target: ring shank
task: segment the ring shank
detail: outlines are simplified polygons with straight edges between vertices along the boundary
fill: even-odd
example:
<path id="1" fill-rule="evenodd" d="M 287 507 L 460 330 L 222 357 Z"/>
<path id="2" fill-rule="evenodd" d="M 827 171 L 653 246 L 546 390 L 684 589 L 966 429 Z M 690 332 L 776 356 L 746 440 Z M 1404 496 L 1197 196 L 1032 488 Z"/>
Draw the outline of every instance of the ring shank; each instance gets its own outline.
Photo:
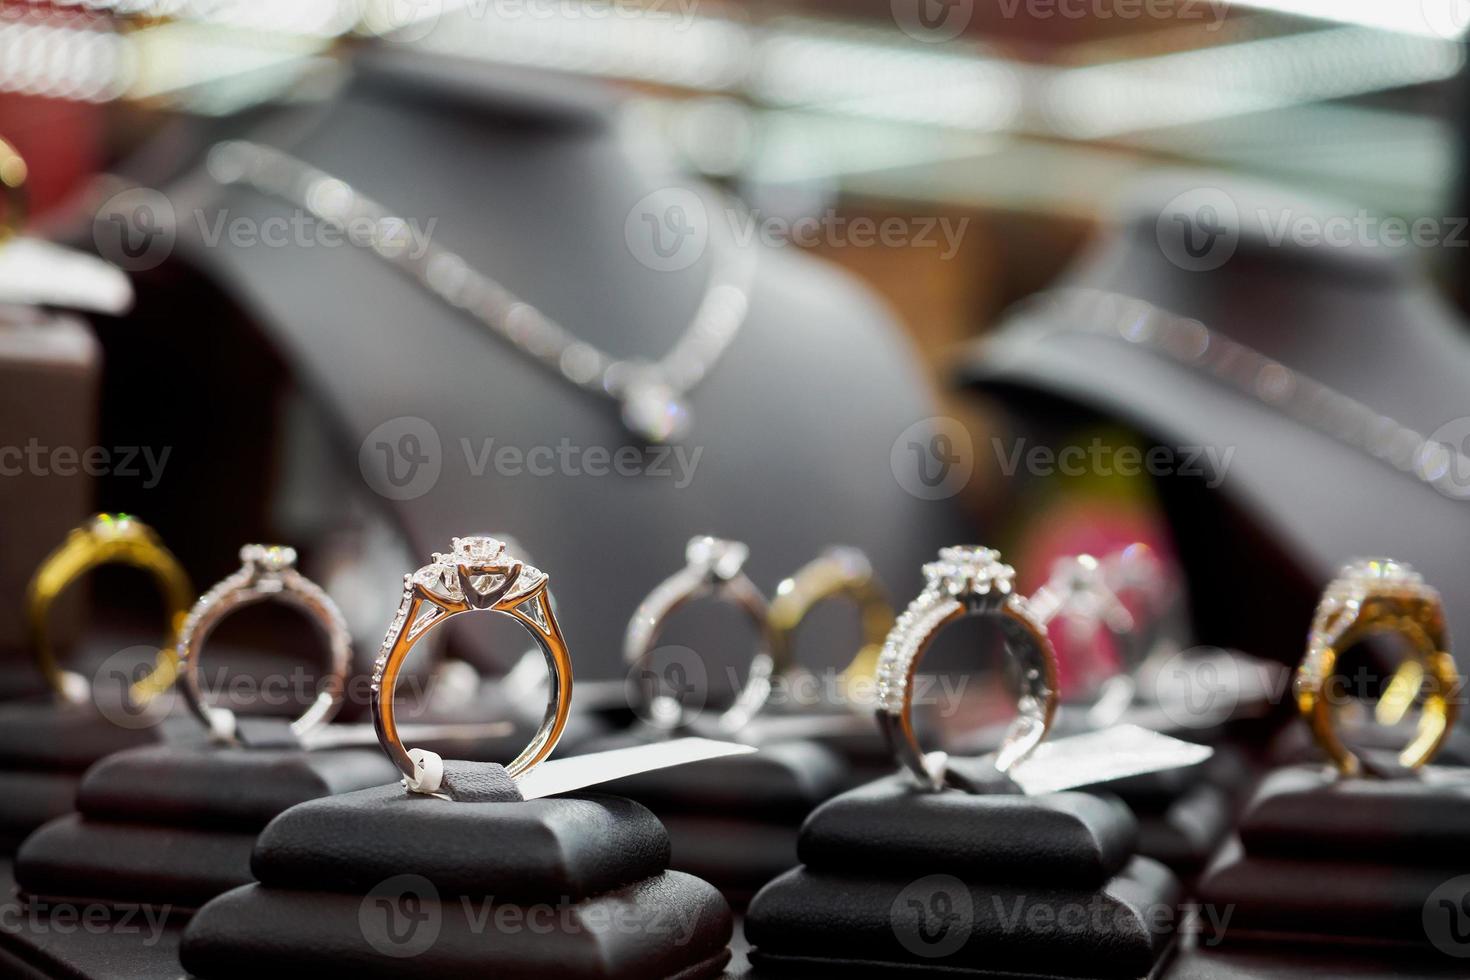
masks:
<path id="1" fill-rule="evenodd" d="M 479 611 L 499 612 L 516 620 L 531 634 L 544 654 L 550 676 L 548 704 L 540 726 L 528 745 L 504 768 L 512 778 L 519 777 L 549 756 L 560 738 L 569 720 L 573 679 L 570 653 L 550 605 L 547 589 L 544 584 L 528 596 L 518 597 L 512 607 L 498 604 Z M 396 722 L 395 695 L 398 678 L 410 652 L 422 638 L 449 618 L 476 610 L 463 603 L 452 606 L 429 597 L 416 585 L 405 616 L 372 689 L 374 727 L 381 746 L 412 787 L 418 784 L 419 768 L 402 741 Z M 427 628 L 415 629 L 427 605 L 438 611 Z M 537 616 L 528 615 L 522 607 L 529 602 L 538 603 Z"/>
<path id="2" fill-rule="evenodd" d="M 867 680 L 874 677 L 884 642 L 896 619 L 892 605 L 868 568 L 857 574 L 840 557 L 824 554 L 805 565 L 778 587 L 776 596 L 770 604 L 771 642 L 774 671 L 777 675 L 796 668 L 798 663 L 794 650 L 794 634 L 811 610 L 821 603 L 833 599 L 846 599 L 857 605 L 862 645 L 841 673 L 849 680 Z"/>
<path id="3" fill-rule="evenodd" d="M 60 547 L 44 560 L 28 585 L 26 600 L 28 624 L 38 666 L 53 691 L 63 696 L 68 696 L 67 672 L 58 664 L 49 624 L 51 606 L 64 591 L 89 572 L 106 565 L 121 565 L 145 572 L 153 579 L 164 601 L 168 623 L 153 671 L 133 685 L 134 694 L 145 693 L 151 696 L 167 689 L 174 681 L 178 663 L 177 648 L 185 619 L 194 600 L 194 589 L 186 572 L 169 551 L 144 533 L 101 539 L 87 529 L 75 530 Z"/>

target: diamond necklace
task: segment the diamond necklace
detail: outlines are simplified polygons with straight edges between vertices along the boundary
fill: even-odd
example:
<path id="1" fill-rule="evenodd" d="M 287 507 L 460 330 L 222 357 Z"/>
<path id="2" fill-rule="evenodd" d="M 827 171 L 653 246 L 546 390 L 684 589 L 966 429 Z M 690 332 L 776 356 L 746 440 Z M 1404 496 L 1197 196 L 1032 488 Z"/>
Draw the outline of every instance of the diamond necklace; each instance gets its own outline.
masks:
<path id="1" fill-rule="evenodd" d="M 1174 314 L 1150 302 L 1115 292 L 1080 287 L 1046 291 L 1022 303 L 1022 315 L 1037 311 L 1053 322 L 1037 319 L 1037 329 L 1046 332 L 1081 332 L 1121 339 L 1221 381 L 1274 410 L 1375 459 L 1453 499 L 1470 499 L 1470 457 L 1446 442 L 1427 437 L 1360 402 L 1264 354 L 1205 326 L 1200 321 Z"/>
<path id="2" fill-rule="evenodd" d="M 689 431 L 688 396 L 720 359 L 746 317 L 757 249 L 732 246 L 715 252 L 710 282 L 687 328 L 667 353 L 654 362 L 619 359 L 578 338 L 495 280 L 474 269 L 461 255 L 426 239 L 416 254 L 409 248 L 408 223 L 345 182 L 282 151 L 253 142 L 232 140 L 216 144 L 209 153 L 207 170 L 221 184 L 244 184 L 306 211 L 414 279 L 422 288 L 471 316 L 495 334 L 577 387 L 620 402 L 622 422 L 629 431 L 651 443 L 676 441 Z"/>

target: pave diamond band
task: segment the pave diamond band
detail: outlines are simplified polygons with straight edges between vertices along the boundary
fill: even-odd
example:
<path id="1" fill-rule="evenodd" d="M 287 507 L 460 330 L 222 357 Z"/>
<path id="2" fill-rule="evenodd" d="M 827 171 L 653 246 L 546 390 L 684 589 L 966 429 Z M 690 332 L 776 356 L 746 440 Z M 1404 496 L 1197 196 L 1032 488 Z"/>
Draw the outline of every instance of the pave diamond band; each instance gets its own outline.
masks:
<path id="1" fill-rule="evenodd" d="M 200 679 L 200 658 L 205 641 L 220 621 L 235 610 L 267 600 L 281 600 L 303 611 L 319 626 L 329 642 L 330 662 L 313 703 L 289 726 L 297 738 L 329 721 L 341 707 L 346 674 L 351 659 L 351 639 L 348 627 L 338 607 L 322 589 L 295 569 L 296 552 L 286 546 L 251 544 L 240 548 L 241 568 L 212 587 L 196 601 L 184 621 L 179 642 L 180 680 L 186 703 L 216 740 L 228 743 L 236 742 L 236 719 L 232 710 L 208 704 Z"/>
<path id="2" fill-rule="evenodd" d="M 1057 660 L 1042 621 L 1025 598 L 1014 591 L 1015 570 L 1002 562 L 997 551 L 976 546 L 958 546 L 941 549 L 938 560 L 923 566 L 927 585 L 899 616 L 885 642 L 877 668 L 878 720 L 900 765 L 908 769 L 926 788 L 938 790 L 948 784 L 943 754 L 926 756 L 919 744 L 912 720 L 913 680 L 921 656 L 944 626 L 968 614 L 995 618 L 1002 631 L 1008 654 L 1019 662 L 1021 685 L 1017 714 L 996 755 L 995 766 L 1003 774 L 1031 753 L 1045 737 L 1055 714 L 1057 699 Z"/>
<path id="3" fill-rule="evenodd" d="M 739 730 L 762 708 L 770 696 L 772 679 L 777 671 L 768 606 L 764 596 L 742 570 L 749 553 L 745 544 L 707 536 L 693 537 L 686 547 L 686 566 L 656 586 L 640 604 L 629 621 L 624 638 L 624 663 L 634 672 L 645 665 L 669 616 L 690 601 L 711 596 L 730 602 L 746 613 L 759 631 L 758 645 L 745 683 L 732 705 L 718 718 L 718 726 L 725 735 Z M 654 697 L 642 684 L 632 685 L 630 693 L 644 701 L 635 706 L 641 717 L 657 727 L 669 730 L 684 728 L 693 721 L 685 704 L 672 697 Z"/>
<path id="4" fill-rule="evenodd" d="M 1444 609 L 1440 594 L 1406 563 L 1381 558 L 1355 560 L 1342 568 L 1320 598 L 1308 638 L 1306 654 L 1296 673 L 1295 690 L 1299 710 L 1306 717 L 1316 740 L 1343 775 L 1358 775 L 1364 768 L 1363 761 L 1344 744 L 1337 733 L 1333 700 L 1328 691 L 1340 653 L 1374 633 L 1397 633 L 1407 640 L 1420 670 L 1409 675 L 1415 678 L 1412 700 L 1423 695 L 1423 707 L 1414 739 L 1398 756 L 1400 765 L 1417 769 L 1431 760 L 1448 736 L 1457 714 L 1457 699 L 1461 682 L 1451 653 Z"/>
<path id="5" fill-rule="evenodd" d="M 433 628 L 454 615 L 474 611 L 494 612 L 509 616 L 529 632 L 543 652 L 550 675 L 548 705 L 540 727 L 526 748 L 505 767 L 511 778 L 521 777 L 546 758 L 558 743 L 570 713 L 572 678 L 570 655 L 551 606 L 548 575 L 510 554 L 502 541 L 488 536 L 454 538 L 450 554 L 435 554 L 431 563 L 404 577 L 404 594 L 388 629 L 373 670 L 371 685 L 373 722 L 382 748 L 402 773 L 409 791 L 430 794 L 438 792 L 443 765 L 438 756 L 425 750 L 408 750 L 403 744 L 395 721 L 394 692 L 400 671 L 412 647 Z"/>

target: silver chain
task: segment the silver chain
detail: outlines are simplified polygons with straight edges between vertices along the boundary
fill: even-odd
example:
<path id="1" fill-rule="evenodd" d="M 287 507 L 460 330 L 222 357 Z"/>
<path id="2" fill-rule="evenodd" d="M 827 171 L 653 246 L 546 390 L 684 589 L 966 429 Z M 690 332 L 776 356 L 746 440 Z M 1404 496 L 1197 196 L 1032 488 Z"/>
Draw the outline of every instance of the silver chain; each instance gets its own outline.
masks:
<path id="1" fill-rule="evenodd" d="M 409 224 L 344 181 L 278 149 L 247 141 L 232 140 L 215 144 L 208 157 L 208 172 L 219 183 L 246 185 L 287 202 L 344 233 L 349 240 L 409 275 L 424 289 L 472 317 L 489 330 L 577 387 L 621 402 L 623 422 L 630 431 L 651 442 L 677 441 L 688 429 L 687 395 L 713 369 L 746 318 L 757 249 L 734 246 L 715 250 L 710 282 L 687 328 L 667 353 L 653 362 L 617 358 L 579 338 L 495 280 L 473 268 L 462 256 L 428 239 L 418 250 L 410 249 Z"/>
<path id="2" fill-rule="evenodd" d="M 1177 315 L 1147 301 L 1111 291 L 1073 288 L 1046 291 L 1023 304 L 1025 317 L 1038 312 L 1037 327 L 1048 332 L 1075 331 L 1111 336 L 1151 351 L 1221 381 L 1274 410 L 1375 459 L 1454 499 L 1470 499 L 1470 457 L 1446 442 L 1431 439 L 1360 402 L 1260 352 L 1207 327 L 1197 320 Z"/>

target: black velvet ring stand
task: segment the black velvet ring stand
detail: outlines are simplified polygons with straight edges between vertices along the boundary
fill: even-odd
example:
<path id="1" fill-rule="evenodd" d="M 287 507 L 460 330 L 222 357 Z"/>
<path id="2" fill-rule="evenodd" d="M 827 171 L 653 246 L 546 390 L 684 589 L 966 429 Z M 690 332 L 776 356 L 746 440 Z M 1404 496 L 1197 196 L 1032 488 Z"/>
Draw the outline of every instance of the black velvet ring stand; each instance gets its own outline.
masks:
<path id="1" fill-rule="evenodd" d="M 209 901 L 189 923 L 181 949 L 182 963 L 192 975 L 209 980 L 252 977 L 273 969 L 292 976 L 375 978 L 488 976 L 542 980 L 548 976 L 610 980 L 717 977 L 728 960 L 733 921 L 729 907 L 713 885 L 668 869 L 669 840 L 654 814 L 628 799 L 588 794 L 525 801 L 499 765 L 446 762 L 446 785 L 453 800 L 408 793 L 397 784 L 306 802 L 279 815 L 261 834 L 251 863 L 258 881 Z"/>
<path id="2" fill-rule="evenodd" d="M 831 749 L 812 741 L 795 740 L 763 746 L 757 753 L 712 759 L 674 769 L 655 770 L 606 783 L 605 790 L 630 798 L 651 809 L 666 828 L 672 849 L 669 867 L 703 878 L 715 885 L 732 905 L 742 909 L 757 889 L 796 862 L 797 829 L 813 808 L 848 785 L 849 766 Z M 590 751 L 644 743 L 655 736 L 641 730 L 586 746 Z"/>
<path id="3" fill-rule="evenodd" d="M 1389 779 L 1345 779 L 1321 766 L 1298 766 L 1276 770 L 1262 784 L 1241 821 L 1237 838 L 1215 861 L 1199 885 L 1201 901 L 1235 909 L 1224 939 L 1306 942 L 1374 944 L 1400 947 L 1403 954 L 1436 952 L 1433 899 L 1446 896 L 1457 911 L 1470 905 L 1470 877 L 1464 878 L 1451 896 L 1442 890 L 1460 876 L 1470 874 L 1470 772 L 1446 769 Z M 1452 935 L 1446 923 L 1443 938 Z M 1470 954 L 1469 940 L 1461 951 Z"/>
<path id="4" fill-rule="evenodd" d="M 398 773 L 377 748 L 306 751 L 278 739 L 276 747 L 227 747 L 204 743 L 145 746 L 112 754 L 87 770 L 76 795 L 77 812 L 52 820 L 25 840 L 16 856 L 15 875 L 22 891 L 34 896 L 121 904 L 169 906 L 172 911 L 187 912 L 220 892 L 252 880 L 248 862 L 256 834 L 277 814 L 302 801 L 391 782 Z M 253 722 L 246 726 L 257 744 L 268 743 L 270 728 L 285 729 L 284 723 Z"/>
<path id="5" fill-rule="evenodd" d="M 1028 797 L 1012 792 L 924 792 L 905 775 L 895 775 L 838 796 L 815 810 L 801 829 L 798 847 L 802 864 L 768 884 L 751 901 L 745 926 L 753 963 L 763 972 L 853 976 L 905 974 L 990 977 L 1140 978 L 1154 976 L 1171 944 L 1181 896 L 1177 881 L 1163 865 L 1133 853 L 1138 831 L 1134 819 L 1119 801 L 1077 792 Z"/>

